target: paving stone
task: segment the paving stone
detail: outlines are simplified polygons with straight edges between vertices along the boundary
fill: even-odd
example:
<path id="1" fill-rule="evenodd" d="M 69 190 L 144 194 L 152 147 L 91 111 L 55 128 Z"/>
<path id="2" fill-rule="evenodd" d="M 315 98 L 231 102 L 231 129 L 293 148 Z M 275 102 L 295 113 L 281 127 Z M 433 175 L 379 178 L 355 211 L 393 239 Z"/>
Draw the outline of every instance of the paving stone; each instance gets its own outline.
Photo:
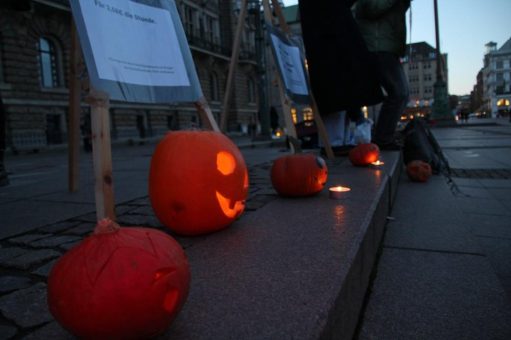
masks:
<path id="1" fill-rule="evenodd" d="M 97 221 L 97 217 L 96 213 L 91 213 L 83 215 L 77 217 L 76 219 L 83 222 L 90 222 L 95 224 Z"/>
<path id="2" fill-rule="evenodd" d="M 59 247 L 64 250 L 67 251 L 74 247 L 82 241 L 81 240 L 77 241 L 63 244 L 62 243 Z"/>
<path id="3" fill-rule="evenodd" d="M 0 298 L 0 310 L 6 318 L 15 322 L 18 326 L 26 328 L 40 325 L 53 320 L 47 306 L 46 295 L 47 286 L 43 283 L 39 283 L 29 288 L 20 290 Z"/>
<path id="4" fill-rule="evenodd" d="M 131 226 L 152 227 L 161 227 L 163 226 L 159 220 L 153 215 L 148 216 L 144 215 L 134 215 L 129 214 L 123 215 L 117 217 L 117 223 L 122 226 Z"/>
<path id="5" fill-rule="evenodd" d="M 63 236 L 48 237 L 31 243 L 30 242 L 30 246 L 37 248 L 49 248 L 58 246 L 65 243 L 75 242 L 82 239 L 80 238 L 82 237 L 65 235 Z"/>
<path id="6" fill-rule="evenodd" d="M 69 221 L 65 221 L 58 223 L 46 226 L 38 229 L 38 231 L 46 233 L 51 233 L 53 234 L 62 232 L 75 226 L 80 222 L 72 220 L 71 220 Z"/>
<path id="7" fill-rule="evenodd" d="M 1 294 L 9 292 L 15 290 L 26 288 L 32 285 L 31 280 L 28 278 L 20 276 L 1 276 L 0 279 L 0 292 Z"/>
<path id="8" fill-rule="evenodd" d="M 34 274 L 46 277 L 48 277 L 52 267 L 56 263 L 58 259 L 55 259 L 51 261 L 32 272 Z"/>
<path id="9" fill-rule="evenodd" d="M 468 223 L 467 223 L 473 235 L 478 236 L 484 236 L 498 238 L 506 238 L 511 239 L 511 219 L 500 216 L 487 215 L 483 215 L 475 213 L 470 214 L 466 214 Z"/>
<path id="10" fill-rule="evenodd" d="M 36 250 L 34 251 L 30 251 L 20 256 L 3 261 L 3 264 L 9 267 L 14 267 L 19 269 L 26 270 L 32 266 L 43 263 L 48 260 L 61 256 L 60 253 L 53 250 Z"/>
<path id="11" fill-rule="evenodd" d="M 64 329 L 56 322 L 50 322 L 50 323 L 38 329 L 26 336 L 21 339 L 26 340 L 34 340 L 49 339 L 68 340 L 77 339 L 69 333 Z"/>
<path id="12" fill-rule="evenodd" d="M 506 219 L 511 220 L 511 211 L 503 204 L 499 201 L 494 199 L 488 199 L 457 197 L 456 200 L 462 211 L 466 213 L 472 213 L 477 211 L 478 213 L 488 215 L 495 215 L 502 216 Z"/>
<path id="13" fill-rule="evenodd" d="M 42 239 L 46 237 L 51 236 L 51 234 L 28 234 L 22 236 L 9 239 L 8 240 L 10 243 L 18 245 L 26 245 L 24 246 L 30 245 L 31 242 Z"/>
<path id="14" fill-rule="evenodd" d="M 379 262 L 377 274 L 365 312 L 359 339 L 511 339 L 511 309 L 504 291 L 487 260 L 484 256 L 390 249 L 385 248 Z"/>
<path id="15" fill-rule="evenodd" d="M 5 340 L 13 338 L 17 333 L 17 329 L 15 327 L 3 325 L 0 325 L 0 340 Z"/>
<path id="16" fill-rule="evenodd" d="M 92 233 L 95 227 L 95 223 L 86 222 L 82 222 L 82 223 L 75 227 L 64 232 L 65 234 L 76 235 L 84 236 Z"/>
<path id="17" fill-rule="evenodd" d="M 489 237 L 477 237 L 479 243 L 480 243 L 483 250 L 489 259 L 495 269 L 497 275 L 502 276 L 511 276 L 511 239 L 505 239 Z"/>
<path id="18" fill-rule="evenodd" d="M 7 248 L 0 248 L 0 265 L 3 265 L 3 261 L 19 256 L 28 252 L 30 251 L 22 248 L 13 247 L 9 247 Z"/>

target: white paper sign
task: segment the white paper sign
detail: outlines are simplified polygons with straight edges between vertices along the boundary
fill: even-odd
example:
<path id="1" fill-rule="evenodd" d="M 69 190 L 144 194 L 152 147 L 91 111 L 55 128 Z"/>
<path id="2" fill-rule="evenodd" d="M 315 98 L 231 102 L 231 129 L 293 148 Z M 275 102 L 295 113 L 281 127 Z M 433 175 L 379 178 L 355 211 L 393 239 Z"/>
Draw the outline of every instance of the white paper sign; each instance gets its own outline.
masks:
<path id="1" fill-rule="evenodd" d="M 302 58 L 298 47 L 286 44 L 275 35 L 271 33 L 271 37 L 278 61 L 279 67 L 282 73 L 282 74 L 286 88 L 291 92 L 298 95 L 309 95 L 307 84 L 303 70 L 302 63 Z"/>
<path id="2" fill-rule="evenodd" d="M 89 1 L 79 1 L 90 42 L 99 78 L 133 84 L 151 86 L 189 86 L 190 83 L 170 13 L 163 9 L 156 8 L 126 0 L 87 0 Z"/>

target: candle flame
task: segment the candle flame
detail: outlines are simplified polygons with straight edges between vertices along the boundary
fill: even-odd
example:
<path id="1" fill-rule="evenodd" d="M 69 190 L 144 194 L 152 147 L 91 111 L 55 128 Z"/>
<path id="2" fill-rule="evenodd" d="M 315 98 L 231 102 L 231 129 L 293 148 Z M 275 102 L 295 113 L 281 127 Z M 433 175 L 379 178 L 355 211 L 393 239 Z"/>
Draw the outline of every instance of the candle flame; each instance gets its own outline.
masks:
<path id="1" fill-rule="evenodd" d="M 333 187 L 330 187 L 329 190 L 333 192 L 347 192 L 351 190 L 349 187 L 337 186 Z"/>
<path id="2" fill-rule="evenodd" d="M 376 161 L 371 163 L 372 165 L 379 166 L 384 164 L 384 162 L 379 160 Z"/>

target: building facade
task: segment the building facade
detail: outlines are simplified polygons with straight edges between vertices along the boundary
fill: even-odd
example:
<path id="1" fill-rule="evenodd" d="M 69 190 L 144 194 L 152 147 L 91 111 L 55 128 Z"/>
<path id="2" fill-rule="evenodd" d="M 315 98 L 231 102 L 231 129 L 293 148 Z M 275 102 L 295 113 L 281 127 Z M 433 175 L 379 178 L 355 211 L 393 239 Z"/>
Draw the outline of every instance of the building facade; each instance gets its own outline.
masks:
<path id="1" fill-rule="evenodd" d="M 508 116 L 511 108 L 510 104 L 511 100 L 511 37 L 499 49 L 494 41 L 486 44 L 487 52 L 484 57 L 484 66 L 481 71 L 482 75 L 482 86 L 483 90 L 482 99 L 483 104 L 480 110 L 489 114 L 493 117 L 502 116 Z"/>
<path id="2" fill-rule="evenodd" d="M 68 0 L 32 0 L 30 10 L 21 12 L 0 8 L 0 90 L 7 113 L 7 146 L 14 151 L 41 149 L 54 145 L 67 144 L 67 126 L 69 106 L 69 77 L 71 42 L 71 14 Z M 226 83 L 238 14 L 236 7 L 239 1 L 201 0 L 177 0 L 176 4 L 186 33 L 204 95 L 209 103 L 215 118 L 219 120 Z M 162 105 L 150 105 L 112 101 L 110 111 L 112 140 L 142 139 L 159 138 L 168 130 L 185 129 L 201 125 L 194 105 L 190 103 Z M 246 133 L 248 125 L 258 121 L 258 80 L 254 26 L 250 15 L 246 21 L 229 110 L 228 131 L 234 133 Z M 90 123 L 89 106 L 82 101 L 81 119 L 84 131 Z M 87 77 L 85 68 L 80 77 L 86 82 Z M 82 97 L 86 94 L 84 89 Z"/>
<path id="3" fill-rule="evenodd" d="M 407 112 L 410 114 L 415 114 L 426 115 L 431 113 L 431 108 L 434 101 L 434 85 L 437 79 L 437 71 L 438 65 L 435 48 L 425 42 L 407 44 L 406 54 L 402 61 L 404 70 L 409 82 L 410 96 Z M 442 79 L 448 84 L 447 54 L 442 54 L 441 59 L 441 69 Z"/>

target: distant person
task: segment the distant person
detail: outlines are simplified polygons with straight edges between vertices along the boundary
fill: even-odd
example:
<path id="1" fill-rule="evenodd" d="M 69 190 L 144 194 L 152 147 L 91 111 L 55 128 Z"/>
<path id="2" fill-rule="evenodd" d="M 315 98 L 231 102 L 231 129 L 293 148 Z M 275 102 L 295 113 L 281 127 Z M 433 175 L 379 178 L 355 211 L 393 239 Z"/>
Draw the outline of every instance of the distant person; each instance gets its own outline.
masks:
<path id="1" fill-rule="evenodd" d="M 368 49 L 375 54 L 378 71 L 379 81 L 386 93 L 375 127 L 373 140 L 382 150 L 398 150 L 402 147 L 395 137 L 395 131 L 399 120 L 406 107 L 409 96 L 409 88 L 407 78 L 399 58 L 405 55 L 406 43 L 406 12 L 410 6 L 410 0 L 356 0 L 354 6 L 355 17 Z"/>
<path id="2" fill-rule="evenodd" d="M 318 106 L 319 112 L 322 117 L 335 153 L 339 155 L 345 153 L 344 135 L 346 124 L 340 111 L 345 111 L 350 120 L 361 125 L 365 120 L 360 109 L 361 107 L 377 104 L 383 100 L 383 96 L 378 75 L 378 69 L 375 57 L 367 48 L 352 13 L 351 8 L 355 0 L 299 0 L 299 6 L 302 30 L 312 91 Z"/>

